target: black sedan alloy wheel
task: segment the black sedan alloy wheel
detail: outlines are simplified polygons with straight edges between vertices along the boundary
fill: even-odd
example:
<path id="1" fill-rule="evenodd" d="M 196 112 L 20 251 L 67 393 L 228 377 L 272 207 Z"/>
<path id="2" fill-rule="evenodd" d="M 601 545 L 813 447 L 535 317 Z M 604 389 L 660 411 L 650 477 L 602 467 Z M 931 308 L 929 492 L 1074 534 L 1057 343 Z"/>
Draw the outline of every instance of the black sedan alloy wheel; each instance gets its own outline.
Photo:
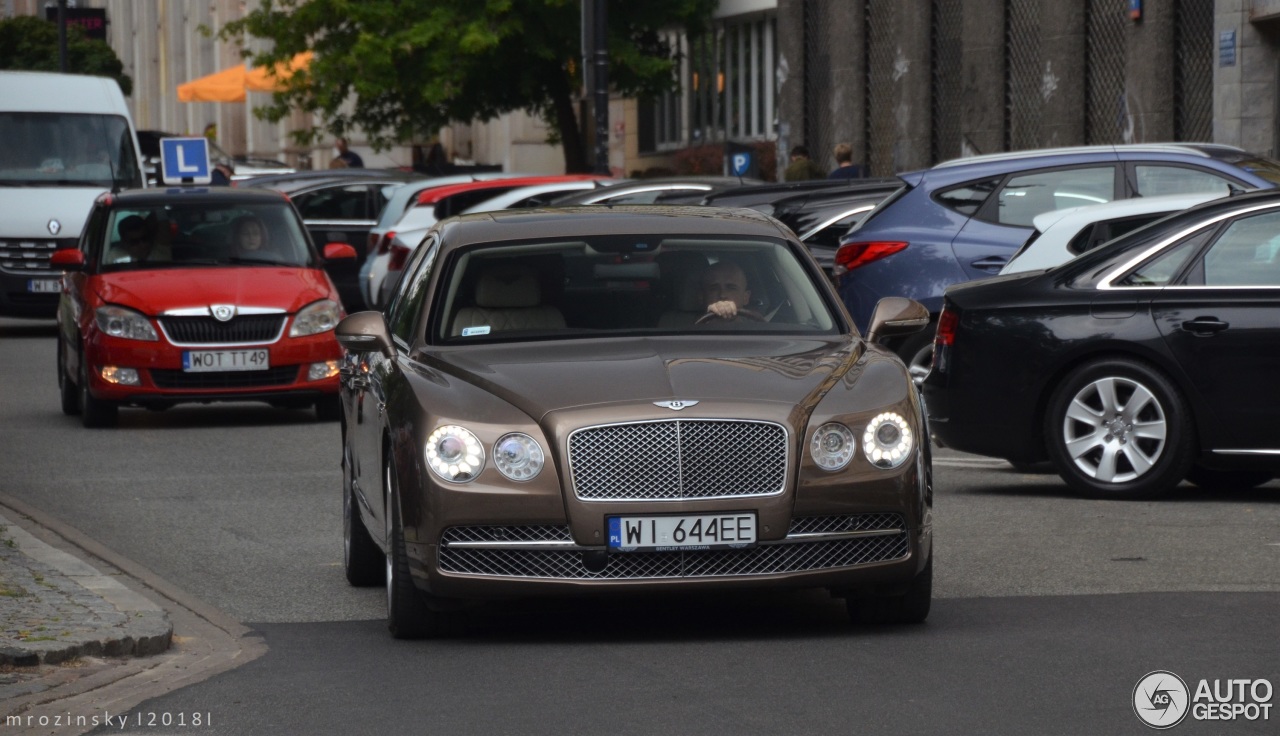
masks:
<path id="1" fill-rule="evenodd" d="M 1176 387 L 1158 371 L 1142 362 L 1123 358 L 1097 359 L 1076 369 L 1054 390 L 1046 417 L 1045 434 L 1048 452 L 1062 478 L 1075 490 L 1087 496 L 1102 498 L 1150 498 L 1169 493 L 1186 475 L 1193 459 L 1193 431 L 1185 418 L 1190 413 Z"/>

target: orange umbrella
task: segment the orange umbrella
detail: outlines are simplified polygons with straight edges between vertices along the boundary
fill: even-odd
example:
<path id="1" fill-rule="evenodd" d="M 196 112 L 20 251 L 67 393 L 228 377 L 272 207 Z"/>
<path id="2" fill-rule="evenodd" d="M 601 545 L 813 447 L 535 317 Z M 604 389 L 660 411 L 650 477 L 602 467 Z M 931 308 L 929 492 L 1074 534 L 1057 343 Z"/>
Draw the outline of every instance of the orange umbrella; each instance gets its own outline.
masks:
<path id="1" fill-rule="evenodd" d="M 268 92 L 282 90 L 286 81 L 297 71 L 306 68 L 312 57 L 312 52 L 302 52 L 289 61 L 276 64 L 271 74 L 265 67 L 257 67 L 251 70 L 240 64 L 180 85 L 176 89 L 181 102 L 242 102 L 246 100 L 246 90 Z"/>

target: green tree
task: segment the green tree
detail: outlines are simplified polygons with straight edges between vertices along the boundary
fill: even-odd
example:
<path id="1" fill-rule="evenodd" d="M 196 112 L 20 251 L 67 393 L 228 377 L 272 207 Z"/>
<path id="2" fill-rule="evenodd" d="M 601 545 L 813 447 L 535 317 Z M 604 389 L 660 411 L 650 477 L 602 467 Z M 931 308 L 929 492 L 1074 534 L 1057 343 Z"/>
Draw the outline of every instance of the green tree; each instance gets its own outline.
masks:
<path id="1" fill-rule="evenodd" d="M 59 71 L 59 45 L 57 24 L 34 16 L 19 16 L 0 21 L 0 70 Z M 87 38 L 79 27 L 69 24 L 67 30 L 67 49 L 68 71 L 72 73 L 110 77 L 116 80 L 125 95 L 131 95 L 132 79 L 123 72 L 123 64 L 110 46 L 103 41 Z"/>
<path id="2" fill-rule="evenodd" d="M 338 136 L 357 126 L 377 149 L 430 136 L 453 121 L 485 120 L 510 111 L 529 110 L 546 120 L 563 146 L 567 171 L 591 171 L 574 101 L 582 83 L 581 0 L 263 0 L 257 9 L 219 29 L 218 37 L 224 40 L 255 38 L 268 40 L 272 49 L 250 55 L 254 64 L 273 65 L 307 49 L 316 52 L 307 72 L 291 77 L 286 90 L 275 94 L 273 103 L 254 112 L 263 118 L 277 122 L 298 109 L 318 115 L 324 129 Z M 678 60 L 658 32 L 665 27 L 683 27 L 692 37 L 705 32 L 718 0 L 608 0 L 610 85 L 625 96 L 645 97 L 673 88 Z M 319 125 L 296 135 L 303 142 L 313 141 L 323 132 Z"/>

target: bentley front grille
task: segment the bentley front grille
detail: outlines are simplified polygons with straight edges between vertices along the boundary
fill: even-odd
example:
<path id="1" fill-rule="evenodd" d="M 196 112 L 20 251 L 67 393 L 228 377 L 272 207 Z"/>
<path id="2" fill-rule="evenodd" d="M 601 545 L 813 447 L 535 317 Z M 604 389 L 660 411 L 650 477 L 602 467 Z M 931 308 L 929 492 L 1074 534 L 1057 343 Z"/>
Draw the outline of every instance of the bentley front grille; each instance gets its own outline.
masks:
<path id="1" fill-rule="evenodd" d="M 866 514 L 835 517 L 796 518 L 786 539 L 746 549 L 609 553 L 604 570 L 592 571 L 583 564 L 583 553 L 591 548 L 575 546 L 567 526 L 516 527 L 454 527 L 446 530 L 438 553 L 441 571 L 454 574 L 557 580 L 629 580 L 749 576 L 829 570 L 907 558 L 909 551 L 908 532 L 903 518 L 897 514 Z"/>
<path id="2" fill-rule="evenodd" d="M 181 345 L 221 344 L 232 345 L 271 343 L 280 338 L 287 315 L 279 314 L 241 315 L 223 323 L 210 316 L 164 316 L 158 320 L 170 342 Z"/>
<path id="3" fill-rule="evenodd" d="M 575 495 L 582 500 L 671 500 L 727 498 L 777 495 L 784 490 L 788 459 L 787 429 L 778 424 L 756 421 L 728 420 L 663 420 L 588 427 L 574 431 L 569 438 L 569 463 Z"/>

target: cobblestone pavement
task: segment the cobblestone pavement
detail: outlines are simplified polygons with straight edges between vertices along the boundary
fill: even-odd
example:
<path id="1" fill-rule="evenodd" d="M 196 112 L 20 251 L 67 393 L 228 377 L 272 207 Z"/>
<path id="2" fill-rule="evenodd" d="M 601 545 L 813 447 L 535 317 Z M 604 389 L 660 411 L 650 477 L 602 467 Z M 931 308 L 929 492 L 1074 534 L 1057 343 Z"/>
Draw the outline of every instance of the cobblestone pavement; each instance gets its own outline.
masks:
<path id="1" fill-rule="evenodd" d="M 80 678 L 90 671 L 109 666 L 114 658 L 156 654 L 169 649 L 173 628 L 165 612 L 155 603 L 73 555 L 51 546 L 0 514 L 0 702 L 56 685 L 59 680 Z"/>

